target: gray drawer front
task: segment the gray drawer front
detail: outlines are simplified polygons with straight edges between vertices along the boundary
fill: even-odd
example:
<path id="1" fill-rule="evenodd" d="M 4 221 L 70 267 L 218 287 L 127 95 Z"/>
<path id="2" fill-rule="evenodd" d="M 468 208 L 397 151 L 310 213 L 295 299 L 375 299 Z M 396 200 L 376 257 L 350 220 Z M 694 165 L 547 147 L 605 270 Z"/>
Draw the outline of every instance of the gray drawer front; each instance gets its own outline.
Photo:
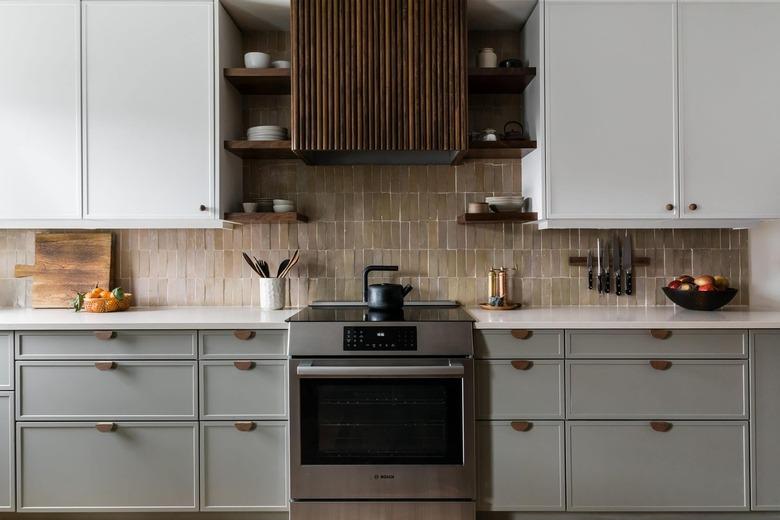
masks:
<path id="1" fill-rule="evenodd" d="M 524 331 L 506 329 L 500 330 L 483 329 L 474 331 L 475 349 L 477 358 L 492 359 L 533 358 L 562 358 L 564 350 L 564 336 L 563 331 L 557 330 Z"/>
<path id="2" fill-rule="evenodd" d="M 656 418 L 673 419 L 747 419 L 749 407 L 748 400 L 748 363 L 742 360 L 665 360 L 672 365 L 664 370 L 654 369 L 649 360 L 611 360 L 607 361 L 571 360 L 566 362 L 567 386 L 567 419 L 651 419 Z"/>
<path id="3" fill-rule="evenodd" d="M 28 360 L 65 359 L 197 359 L 197 334 L 193 331 L 114 331 L 112 339 L 99 339 L 92 331 L 65 331 L 59 332 L 36 331 L 32 332 L 19 332 L 16 337 L 17 359 Z"/>
<path id="4" fill-rule="evenodd" d="M 15 511 L 15 466 L 14 439 L 15 435 L 14 426 L 14 399 L 13 392 L 0 392 L 0 511 Z"/>
<path id="5" fill-rule="evenodd" d="M 239 431 L 232 422 L 201 422 L 201 509 L 205 511 L 284 511 L 288 510 L 287 475 L 287 422 L 256 422 L 251 431 Z"/>
<path id="6" fill-rule="evenodd" d="M 20 462 L 17 478 L 19 487 L 17 499 L 18 511 L 75 512 L 119 511 L 194 511 L 198 509 L 197 474 L 198 430 L 196 422 L 142 422 L 118 423 L 115 431 L 99 432 L 94 423 L 72 422 L 68 423 L 17 423 L 17 458 Z"/>
<path id="7" fill-rule="evenodd" d="M 13 340 L 14 338 L 12 333 L 0 332 L 0 391 L 6 391 L 13 390 L 14 386 L 14 372 L 13 368 L 14 358 Z"/>
<path id="8" fill-rule="evenodd" d="M 508 421 L 479 421 L 477 425 L 478 509 L 485 511 L 561 511 L 565 509 L 564 434 L 564 423 L 560 421 L 535 421 L 527 431 L 517 431 Z"/>
<path id="9" fill-rule="evenodd" d="M 200 359 L 229 359 L 233 358 L 250 359 L 277 358 L 286 358 L 287 352 L 287 330 L 271 330 L 239 331 L 237 336 L 233 331 L 200 331 Z"/>
<path id="10" fill-rule="evenodd" d="M 530 368 L 521 370 L 514 367 L 511 360 L 482 360 L 475 363 L 477 387 L 477 418 L 482 419 L 506 420 L 519 419 L 562 419 L 564 415 L 563 390 L 564 366 L 563 361 L 547 360 L 533 360 Z"/>
<path id="11" fill-rule="evenodd" d="M 568 508 L 574 511 L 707 511 L 748 509 L 747 422 L 673 422 L 671 430 L 664 432 L 655 431 L 647 421 L 619 422 L 591 422 L 569 421 L 567 425 L 567 474 Z"/>
<path id="12" fill-rule="evenodd" d="M 17 378 L 19 385 L 17 396 L 17 420 L 112 420 L 197 419 L 197 361 L 115 361 L 115 368 L 108 370 L 98 370 L 93 362 L 81 361 L 17 361 Z"/>
<path id="13" fill-rule="evenodd" d="M 201 387 L 201 418 L 210 420 L 251 418 L 252 419 L 287 419 L 287 362 L 282 360 L 262 360 L 251 362 L 251 368 L 242 370 L 237 369 L 233 361 L 200 361 Z"/>
<path id="14" fill-rule="evenodd" d="M 641 358 L 652 357 L 675 358 L 747 358 L 748 348 L 748 337 L 746 330 L 720 330 L 716 331 L 696 330 L 672 330 L 666 339 L 655 338 L 649 330 L 618 330 L 598 331 L 577 330 L 566 332 L 567 357 L 590 358 Z"/>

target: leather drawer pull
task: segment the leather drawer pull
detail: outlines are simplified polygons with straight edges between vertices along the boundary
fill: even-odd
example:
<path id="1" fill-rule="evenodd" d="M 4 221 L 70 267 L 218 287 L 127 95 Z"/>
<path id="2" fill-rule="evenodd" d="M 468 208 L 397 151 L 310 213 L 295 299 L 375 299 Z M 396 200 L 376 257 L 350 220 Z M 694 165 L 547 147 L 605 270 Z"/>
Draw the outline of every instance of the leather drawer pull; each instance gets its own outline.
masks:
<path id="1" fill-rule="evenodd" d="M 516 338 L 521 340 L 525 340 L 530 338 L 533 334 L 533 332 L 529 330 L 525 329 L 514 329 L 511 331 L 511 335 Z"/>
<path id="2" fill-rule="evenodd" d="M 528 370 L 533 367 L 533 363 L 532 361 L 524 360 L 513 360 L 515 361 L 511 361 L 511 363 L 512 367 L 518 370 Z"/>
<path id="3" fill-rule="evenodd" d="M 651 336 L 655 338 L 660 340 L 664 340 L 668 339 L 671 335 L 673 333 L 669 330 L 661 329 L 651 329 L 650 332 Z"/>
<path id="4" fill-rule="evenodd" d="M 651 428 L 655 431 L 664 433 L 672 429 L 673 424 L 669 422 L 659 421 L 654 421 L 650 423 Z"/>
<path id="5" fill-rule="evenodd" d="M 234 427 L 239 431 L 244 432 L 248 432 L 254 430 L 256 427 L 256 423 L 252 421 L 240 421 L 234 423 Z"/>
<path id="6" fill-rule="evenodd" d="M 255 366 L 255 362 L 251 361 L 235 361 L 233 366 L 239 370 L 250 370 L 254 368 Z"/>
<path id="7" fill-rule="evenodd" d="M 253 339 L 256 335 L 256 331 L 246 330 L 237 330 L 232 333 L 239 340 L 245 341 Z"/>
<path id="8" fill-rule="evenodd" d="M 662 360 L 652 360 L 651 359 L 650 364 L 653 369 L 664 371 L 669 369 L 672 365 L 672 361 Z"/>
<path id="9" fill-rule="evenodd" d="M 515 431 L 522 432 L 527 432 L 532 429 L 533 423 L 525 421 L 515 421 L 511 422 L 511 426 Z"/>
<path id="10" fill-rule="evenodd" d="M 112 331 L 95 331 L 94 334 L 97 339 L 105 341 L 113 339 L 116 337 L 116 332 Z"/>
<path id="11" fill-rule="evenodd" d="M 109 422 L 105 423 L 96 423 L 95 428 L 100 432 L 106 433 L 109 432 L 113 432 L 117 430 L 117 424 L 112 422 Z"/>
<path id="12" fill-rule="evenodd" d="M 95 362 L 94 366 L 99 370 L 104 371 L 112 370 L 116 368 L 117 368 L 117 363 L 112 361 L 102 361 L 98 362 Z"/>

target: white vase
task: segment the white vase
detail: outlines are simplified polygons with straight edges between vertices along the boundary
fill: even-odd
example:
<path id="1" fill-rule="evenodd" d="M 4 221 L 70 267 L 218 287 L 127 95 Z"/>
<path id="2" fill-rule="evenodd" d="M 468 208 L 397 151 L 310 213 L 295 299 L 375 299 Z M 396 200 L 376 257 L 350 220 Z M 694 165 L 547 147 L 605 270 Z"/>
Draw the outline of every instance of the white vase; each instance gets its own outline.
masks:
<path id="1" fill-rule="evenodd" d="M 496 54 L 492 48 L 484 48 L 479 51 L 478 58 L 478 68 L 496 68 L 498 60 Z"/>
<path id="2" fill-rule="evenodd" d="M 260 308 L 263 310 L 278 310 L 284 308 L 286 300 L 286 278 L 259 278 L 260 286 Z"/>

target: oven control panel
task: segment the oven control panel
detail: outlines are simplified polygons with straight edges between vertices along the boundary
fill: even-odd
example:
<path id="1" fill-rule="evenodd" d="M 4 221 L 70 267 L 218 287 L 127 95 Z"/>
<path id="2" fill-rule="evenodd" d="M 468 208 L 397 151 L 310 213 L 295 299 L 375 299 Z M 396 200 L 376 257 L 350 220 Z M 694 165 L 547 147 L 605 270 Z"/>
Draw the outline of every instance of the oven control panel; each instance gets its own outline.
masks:
<path id="1" fill-rule="evenodd" d="M 360 327 L 344 326 L 343 345 L 344 351 L 417 351 L 417 329 L 413 326 Z"/>

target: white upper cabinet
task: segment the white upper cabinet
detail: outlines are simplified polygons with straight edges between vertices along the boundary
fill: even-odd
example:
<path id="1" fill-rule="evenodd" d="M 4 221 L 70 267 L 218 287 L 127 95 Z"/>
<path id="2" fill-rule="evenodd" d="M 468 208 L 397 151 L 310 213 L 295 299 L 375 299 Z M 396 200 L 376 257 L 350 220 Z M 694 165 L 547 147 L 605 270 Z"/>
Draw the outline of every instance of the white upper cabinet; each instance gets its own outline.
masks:
<path id="1" fill-rule="evenodd" d="M 78 0 L 0 0 L 0 221 L 12 219 L 78 219 L 81 215 L 81 160 L 79 4 Z"/>
<path id="2" fill-rule="evenodd" d="M 721 1 L 679 0 L 680 64 L 681 204 L 685 218 L 780 218 L 780 61 L 780 0 L 741 0 Z"/>
<path id="3" fill-rule="evenodd" d="M 664 219 L 676 217 L 677 166 L 676 111 L 676 1 L 669 0 L 623 1 L 547 0 L 545 16 L 545 75 L 547 219 Z"/>
<path id="4" fill-rule="evenodd" d="M 87 0 L 82 2 L 83 30 L 84 124 L 85 148 L 85 219 L 216 219 L 214 165 L 214 51 L 213 2 L 209 0 L 113 1 Z"/>

